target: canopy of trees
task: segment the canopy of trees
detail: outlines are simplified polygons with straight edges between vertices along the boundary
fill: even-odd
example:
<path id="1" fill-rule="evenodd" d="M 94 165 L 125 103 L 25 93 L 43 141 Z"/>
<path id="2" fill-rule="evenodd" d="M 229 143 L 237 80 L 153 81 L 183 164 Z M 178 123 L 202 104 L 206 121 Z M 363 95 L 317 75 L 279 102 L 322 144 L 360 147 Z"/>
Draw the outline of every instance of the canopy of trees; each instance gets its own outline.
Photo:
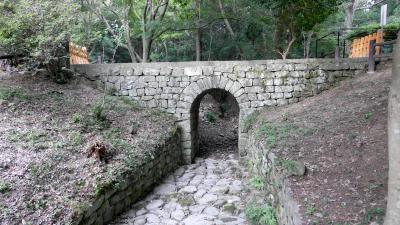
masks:
<path id="1" fill-rule="evenodd" d="M 334 50 L 337 41 L 332 32 L 341 32 L 342 37 L 354 28 L 379 22 L 381 0 L 176 0 L 3 0 L 0 4 L 0 44 L 13 54 L 29 55 L 40 62 L 45 62 L 57 55 L 57 47 L 67 39 L 89 48 L 92 61 L 96 61 L 101 56 L 105 62 L 191 61 L 196 60 L 241 60 L 314 57 L 315 40 L 328 34 L 320 43 L 319 48 L 323 53 Z M 389 22 L 395 26 L 400 23 L 400 9 L 398 0 L 384 0 L 389 6 Z"/>

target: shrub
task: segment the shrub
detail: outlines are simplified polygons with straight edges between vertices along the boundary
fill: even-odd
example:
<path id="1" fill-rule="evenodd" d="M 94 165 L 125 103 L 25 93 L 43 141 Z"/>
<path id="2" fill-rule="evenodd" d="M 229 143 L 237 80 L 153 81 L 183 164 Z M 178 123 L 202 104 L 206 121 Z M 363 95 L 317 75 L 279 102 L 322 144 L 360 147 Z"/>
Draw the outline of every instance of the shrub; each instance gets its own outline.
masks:
<path id="1" fill-rule="evenodd" d="M 95 119 L 99 122 L 103 122 L 107 120 L 105 112 L 104 106 L 100 105 L 97 104 L 92 107 L 92 112 Z"/>
<path id="2" fill-rule="evenodd" d="M 258 190 L 262 190 L 264 186 L 264 183 L 261 177 L 257 176 L 256 176 L 252 178 L 251 178 L 250 182 L 250 186 L 251 186 L 256 189 Z"/>
<path id="3" fill-rule="evenodd" d="M 6 100 L 17 99 L 23 101 L 29 100 L 29 96 L 26 94 L 24 90 L 20 89 L 14 89 L 4 88 L 0 87 L 0 99 Z"/>
<path id="4" fill-rule="evenodd" d="M 0 181 L 0 193 L 3 194 L 10 191 L 11 190 L 11 186 L 8 182 L 1 180 Z"/>
<path id="5" fill-rule="evenodd" d="M 214 123 L 216 120 L 216 116 L 214 112 L 207 112 L 206 114 L 206 118 L 208 122 Z"/>
<path id="6" fill-rule="evenodd" d="M 83 142 L 83 137 L 81 133 L 76 131 L 74 131 L 70 133 L 69 138 L 73 145 L 78 146 L 76 145 L 81 145 Z"/>
<path id="7" fill-rule="evenodd" d="M 254 204 L 248 204 L 245 211 L 246 216 L 251 224 L 256 225 L 277 225 L 276 213 L 274 208 L 268 205 L 258 206 Z"/>
<path id="8" fill-rule="evenodd" d="M 244 127 L 245 131 L 247 131 L 251 129 L 253 125 L 257 120 L 258 114 L 259 116 L 259 111 L 256 111 L 247 116 L 245 120 L 244 121 Z"/>
<path id="9" fill-rule="evenodd" d="M 76 114 L 73 114 L 72 118 L 72 122 L 76 124 L 78 124 L 82 122 L 82 115 L 78 113 L 74 113 Z"/>

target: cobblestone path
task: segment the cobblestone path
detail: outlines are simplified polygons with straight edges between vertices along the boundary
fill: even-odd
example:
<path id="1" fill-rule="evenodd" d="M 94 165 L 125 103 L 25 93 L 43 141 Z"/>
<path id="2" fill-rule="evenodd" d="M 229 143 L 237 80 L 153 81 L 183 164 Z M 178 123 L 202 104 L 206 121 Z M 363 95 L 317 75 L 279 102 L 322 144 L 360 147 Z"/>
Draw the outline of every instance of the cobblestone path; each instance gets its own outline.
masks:
<path id="1" fill-rule="evenodd" d="M 140 225 L 145 224 L 164 225 L 202 225 L 225 224 L 229 225 L 238 224 L 247 224 L 244 213 L 246 192 L 246 188 L 241 178 L 247 176 L 246 172 L 240 165 L 234 154 L 227 153 L 225 156 L 218 156 L 212 155 L 206 158 L 196 158 L 195 164 L 184 166 L 178 169 L 175 173 L 164 179 L 162 183 L 146 198 L 136 204 L 128 211 L 111 224 L 114 225 L 124 225 L 129 224 Z"/>

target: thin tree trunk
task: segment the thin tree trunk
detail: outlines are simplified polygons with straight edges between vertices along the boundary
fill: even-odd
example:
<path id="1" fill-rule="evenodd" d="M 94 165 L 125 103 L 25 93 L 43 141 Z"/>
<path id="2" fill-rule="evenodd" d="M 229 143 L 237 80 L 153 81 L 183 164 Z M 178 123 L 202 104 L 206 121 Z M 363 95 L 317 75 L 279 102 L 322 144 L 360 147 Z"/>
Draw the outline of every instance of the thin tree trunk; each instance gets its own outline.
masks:
<path id="1" fill-rule="evenodd" d="M 221 0 L 218 0 L 220 11 L 223 18 L 224 22 L 231 37 L 233 39 L 235 38 L 235 34 L 231 26 L 229 21 L 226 17 L 224 9 L 224 7 Z"/>
<path id="2" fill-rule="evenodd" d="M 345 17 L 345 22 L 344 26 L 346 34 L 347 33 L 351 31 L 349 30 L 353 27 L 353 23 L 354 13 L 356 9 L 357 5 L 357 0 L 351 0 L 348 4 L 345 9 L 345 13 L 346 19 Z"/>
<path id="3" fill-rule="evenodd" d="M 313 31 L 309 31 L 308 33 L 307 31 L 307 35 L 304 45 L 304 58 L 308 59 L 309 57 L 310 59 L 310 52 L 312 37 L 314 33 Z"/>
<path id="4" fill-rule="evenodd" d="M 144 38 L 143 36 L 142 42 L 143 46 L 143 51 L 142 62 L 145 63 L 149 62 L 150 49 L 151 45 L 152 42 L 151 37 L 145 37 L 146 34 L 143 34 Z"/>
<path id="5" fill-rule="evenodd" d="M 235 41 L 235 38 L 236 36 L 231 26 L 229 21 L 226 16 L 224 8 L 222 1 L 223 0 L 218 0 L 218 2 L 220 10 L 222 16 L 227 29 L 230 35 L 232 40 Z M 237 43 L 236 42 L 236 46 L 238 53 L 239 59 L 240 57 L 240 55 L 243 55 L 243 51 L 239 44 Z"/>
<path id="6" fill-rule="evenodd" d="M 200 27 L 201 13 L 201 0 L 196 0 L 196 8 L 197 12 L 196 25 L 196 61 L 201 61 L 202 47 L 201 39 L 202 37 L 202 32 Z"/>
<path id="7" fill-rule="evenodd" d="M 388 199 L 385 222 L 384 225 L 400 225 L 400 64 L 398 63 L 400 60 L 400 31 L 399 36 L 396 47 L 396 52 L 393 61 L 393 79 L 390 92 L 389 101 L 388 133 L 389 142 L 389 169 L 388 192 Z"/>
<path id="8" fill-rule="evenodd" d="M 134 47 L 131 42 L 131 37 L 130 32 L 129 21 L 126 20 L 126 18 L 123 22 L 125 37 L 127 48 L 132 61 L 132 62 L 137 63 L 138 61 L 136 55 L 136 53 Z"/>

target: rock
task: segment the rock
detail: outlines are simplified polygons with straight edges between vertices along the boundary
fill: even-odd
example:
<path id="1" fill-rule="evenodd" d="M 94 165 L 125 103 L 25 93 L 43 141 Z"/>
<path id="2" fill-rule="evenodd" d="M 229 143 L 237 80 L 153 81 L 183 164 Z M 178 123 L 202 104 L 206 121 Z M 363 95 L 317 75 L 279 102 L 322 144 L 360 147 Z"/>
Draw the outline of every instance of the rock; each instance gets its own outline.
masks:
<path id="1" fill-rule="evenodd" d="M 198 189 L 194 186 L 187 186 L 183 188 L 178 192 L 184 193 L 188 193 L 191 194 L 196 192 L 197 190 Z"/>
<path id="2" fill-rule="evenodd" d="M 231 214 L 234 214 L 237 208 L 236 208 L 235 204 L 231 203 L 228 203 L 224 205 L 222 210 L 225 212 L 227 212 Z"/>
<path id="3" fill-rule="evenodd" d="M 214 194 L 208 193 L 209 194 L 205 194 L 200 200 L 199 198 L 199 203 L 202 204 L 206 204 L 215 202 L 218 198 L 218 196 Z"/>
<path id="4" fill-rule="evenodd" d="M 157 215 L 153 214 L 147 214 L 146 217 L 148 223 L 153 223 L 160 224 L 160 219 Z"/>
<path id="5" fill-rule="evenodd" d="M 153 210 L 161 207 L 164 203 L 162 200 L 153 200 L 155 201 L 151 201 L 146 207 L 147 210 Z"/>
<path id="6" fill-rule="evenodd" d="M 0 99 L 0 106 L 7 106 L 8 105 L 8 101 L 6 100 Z"/>
<path id="7" fill-rule="evenodd" d="M 144 216 L 140 217 L 138 217 L 134 219 L 134 223 L 132 224 L 137 225 L 145 225 L 146 223 L 146 217 Z"/>
<path id="8" fill-rule="evenodd" d="M 171 213 L 171 217 L 176 220 L 181 221 L 183 218 L 184 220 L 185 214 L 183 210 L 176 210 Z"/>
<path id="9" fill-rule="evenodd" d="M 145 209 L 141 209 L 137 211 L 135 215 L 136 215 L 136 217 L 143 215 L 147 213 L 147 210 Z"/>
<path id="10" fill-rule="evenodd" d="M 228 186 L 223 186 L 215 185 L 210 191 L 211 193 L 215 193 L 224 194 L 228 193 L 229 189 Z"/>
<path id="11" fill-rule="evenodd" d="M 232 194 L 237 194 L 241 192 L 242 190 L 242 186 L 235 185 L 231 185 L 230 187 L 229 185 L 229 193 Z"/>
<path id="12" fill-rule="evenodd" d="M 210 225 L 214 224 L 212 222 L 207 220 L 207 216 L 202 214 L 198 215 L 192 215 L 188 216 L 184 221 L 183 219 L 183 224 L 186 225 Z"/>
<path id="13" fill-rule="evenodd" d="M 155 188 L 154 193 L 158 194 L 159 195 L 168 195 L 174 193 L 176 190 L 176 186 L 172 184 L 163 184 L 159 185 L 159 186 Z"/>
<path id="14" fill-rule="evenodd" d="M 189 210 L 192 214 L 199 214 L 203 211 L 206 206 L 202 205 L 193 205 L 195 206 L 191 206 L 190 205 Z"/>
<path id="15" fill-rule="evenodd" d="M 194 195 L 194 197 L 196 200 L 199 199 L 204 196 L 205 193 L 206 195 L 207 191 L 203 189 L 201 189 L 197 191 Z"/>
<path id="16" fill-rule="evenodd" d="M 220 208 L 225 204 L 227 203 L 227 200 L 223 199 L 220 199 L 216 201 L 213 205 L 218 208 Z"/>
<path id="17" fill-rule="evenodd" d="M 217 216 L 219 214 L 219 210 L 217 208 L 213 207 L 208 207 L 204 209 L 203 213 L 211 216 Z"/>

